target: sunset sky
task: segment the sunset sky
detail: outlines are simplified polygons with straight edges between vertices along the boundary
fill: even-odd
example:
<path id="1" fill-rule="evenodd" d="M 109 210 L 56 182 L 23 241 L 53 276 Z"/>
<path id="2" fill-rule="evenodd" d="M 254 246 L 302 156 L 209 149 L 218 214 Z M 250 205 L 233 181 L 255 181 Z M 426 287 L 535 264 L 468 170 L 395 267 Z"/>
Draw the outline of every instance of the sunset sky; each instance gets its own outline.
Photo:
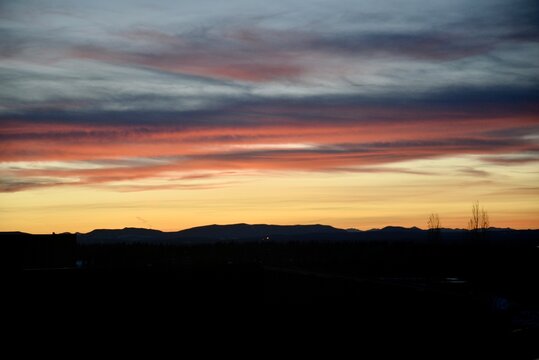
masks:
<path id="1" fill-rule="evenodd" d="M 6 0 L 0 2 L 0 232 L 17 230 L 36 233 L 87 231 L 97 228 L 149 227 L 169 231 L 213 223 L 329 224 L 337 227 L 365 229 L 394 225 L 425 227 L 429 213 L 439 213 L 443 227 L 465 227 L 475 200 L 488 210 L 492 227 L 539 228 L 539 2 L 532 0 L 375 0 L 355 0 L 101 1 Z"/>

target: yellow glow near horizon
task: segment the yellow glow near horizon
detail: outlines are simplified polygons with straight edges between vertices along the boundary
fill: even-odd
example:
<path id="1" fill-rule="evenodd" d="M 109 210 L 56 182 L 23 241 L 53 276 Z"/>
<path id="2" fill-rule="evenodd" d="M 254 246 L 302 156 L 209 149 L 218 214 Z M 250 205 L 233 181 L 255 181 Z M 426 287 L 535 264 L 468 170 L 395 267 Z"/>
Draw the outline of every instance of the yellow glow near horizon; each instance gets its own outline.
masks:
<path id="1" fill-rule="evenodd" d="M 251 172 L 221 176 L 216 180 L 179 180 L 173 184 L 178 188 L 151 189 L 156 185 L 162 185 L 171 179 L 145 179 L 119 184 L 105 184 L 101 186 L 60 186 L 0 194 L 0 230 L 39 233 L 62 232 L 85 232 L 98 228 L 142 227 L 173 231 L 199 225 L 237 223 L 304 224 L 320 223 L 345 228 L 353 227 L 363 229 L 393 225 L 425 227 L 426 218 L 432 211 L 440 214 L 443 227 L 466 227 L 472 202 L 478 200 L 489 212 L 492 227 L 539 228 L 539 172 L 535 164 L 531 163 L 509 166 L 495 165 L 482 162 L 472 156 L 464 157 L 413 161 L 361 169 L 353 172 Z M 140 186 L 143 191 L 118 191 L 115 186 Z M 186 183 L 199 186 L 193 188 L 182 186 Z"/>

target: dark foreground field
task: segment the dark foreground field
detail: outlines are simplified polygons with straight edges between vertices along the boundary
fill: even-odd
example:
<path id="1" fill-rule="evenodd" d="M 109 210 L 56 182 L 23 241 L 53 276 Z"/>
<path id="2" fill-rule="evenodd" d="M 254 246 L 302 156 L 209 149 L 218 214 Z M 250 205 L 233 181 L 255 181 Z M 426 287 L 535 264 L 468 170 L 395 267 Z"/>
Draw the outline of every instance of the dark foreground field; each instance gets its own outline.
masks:
<path id="1" fill-rule="evenodd" d="M 151 315 L 165 322 L 184 322 L 189 318 L 204 318 L 208 314 L 229 316 L 229 321 L 237 323 L 244 317 L 249 318 L 249 329 L 263 337 L 274 335 L 309 339 L 310 348 L 336 342 L 363 347 L 373 341 L 382 341 L 388 346 L 378 348 L 379 354 L 435 355 L 429 357 L 531 359 L 539 358 L 538 248 L 532 237 L 510 242 L 490 242 L 485 238 L 473 238 L 449 243 L 441 241 L 401 242 L 310 241 L 269 243 L 255 242 L 173 246 L 140 244 L 120 245 L 81 245 L 62 235 L 36 252 L 31 251 L 34 245 L 16 248 L 23 256 L 6 274 L 13 274 L 7 284 L 17 303 L 33 314 L 45 313 L 102 314 L 134 318 Z M 408 344 L 408 349 L 392 346 L 397 340 Z M 426 350 L 428 345 L 438 346 L 435 354 Z M 45 248 L 48 252 L 47 258 L 40 256 Z"/>

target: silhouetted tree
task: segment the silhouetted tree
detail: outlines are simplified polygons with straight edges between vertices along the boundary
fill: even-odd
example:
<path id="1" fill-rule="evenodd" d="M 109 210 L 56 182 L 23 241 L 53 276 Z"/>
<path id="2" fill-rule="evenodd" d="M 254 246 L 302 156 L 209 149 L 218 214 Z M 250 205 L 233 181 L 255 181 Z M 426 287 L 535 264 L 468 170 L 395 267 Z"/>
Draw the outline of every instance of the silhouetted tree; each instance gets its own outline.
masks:
<path id="1" fill-rule="evenodd" d="M 431 213 L 427 220 L 427 224 L 428 230 L 430 235 L 437 238 L 440 235 L 441 231 L 441 224 L 439 216 L 437 213 Z"/>
<path id="2" fill-rule="evenodd" d="M 480 209 L 478 200 L 472 206 L 472 215 L 468 223 L 468 229 L 477 234 L 480 230 L 483 234 L 487 231 L 490 225 L 488 213 L 484 208 Z"/>
<path id="3" fill-rule="evenodd" d="M 483 232 L 486 232 L 490 225 L 489 217 L 487 211 L 483 208 L 482 207 L 481 216 L 480 227 Z"/>
<path id="4" fill-rule="evenodd" d="M 427 225 L 429 230 L 438 230 L 441 228 L 441 224 L 439 216 L 437 213 L 432 213 L 429 217 L 427 221 Z"/>

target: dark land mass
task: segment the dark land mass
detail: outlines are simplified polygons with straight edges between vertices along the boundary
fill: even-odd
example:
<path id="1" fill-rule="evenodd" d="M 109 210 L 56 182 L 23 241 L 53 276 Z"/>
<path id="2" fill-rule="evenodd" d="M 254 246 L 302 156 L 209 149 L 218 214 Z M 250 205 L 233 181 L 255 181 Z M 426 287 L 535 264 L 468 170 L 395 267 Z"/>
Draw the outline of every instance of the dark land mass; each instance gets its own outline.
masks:
<path id="1" fill-rule="evenodd" d="M 257 328 L 274 326 L 283 335 L 309 337 L 312 347 L 336 339 L 342 343 L 353 344 L 362 339 L 383 339 L 388 343 L 400 338 L 415 346 L 398 354 L 416 354 L 422 343 L 436 343 L 444 349 L 426 357 L 477 358 L 532 359 L 539 357 L 539 230 L 490 229 L 485 232 L 445 229 L 437 233 L 413 228 L 390 227 L 367 231 L 344 230 L 322 225 L 286 226 L 236 224 L 225 226 L 213 225 L 169 233 L 149 229 L 95 230 L 86 234 L 33 235 L 22 233 L 1 233 L 2 262 L 9 279 L 4 288 L 16 294 L 17 301 L 32 309 L 57 310 L 69 304 L 77 308 L 107 309 L 112 312 L 140 313 L 145 309 L 169 318 L 172 314 L 182 318 L 198 309 L 250 313 Z M 379 351 L 382 355 L 395 349 L 389 346 Z"/>
<path id="2" fill-rule="evenodd" d="M 196 244 L 229 241 L 254 241 L 267 240 L 272 237 L 277 237 L 272 240 L 289 240 L 291 236 L 297 239 L 302 236 L 308 239 L 317 238 L 330 235 L 335 236 L 348 234 L 346 230 L 339 229 L 325 225 L 295 225 L 287 226 L 259 224 L 255 225 L 243 224 L 235 224 L 231 225 L 212 225 L 196 227 L 176 232 L 163 232 L 156 230 L 136 228 L 127 228 L 114 230 L 98 229 L 86 234 L 78 234 L 78 241 L 83 244 L 94 244 L 129 243 L 168 244 L 173 245 L 181 243 L 189 243 Z"/>

